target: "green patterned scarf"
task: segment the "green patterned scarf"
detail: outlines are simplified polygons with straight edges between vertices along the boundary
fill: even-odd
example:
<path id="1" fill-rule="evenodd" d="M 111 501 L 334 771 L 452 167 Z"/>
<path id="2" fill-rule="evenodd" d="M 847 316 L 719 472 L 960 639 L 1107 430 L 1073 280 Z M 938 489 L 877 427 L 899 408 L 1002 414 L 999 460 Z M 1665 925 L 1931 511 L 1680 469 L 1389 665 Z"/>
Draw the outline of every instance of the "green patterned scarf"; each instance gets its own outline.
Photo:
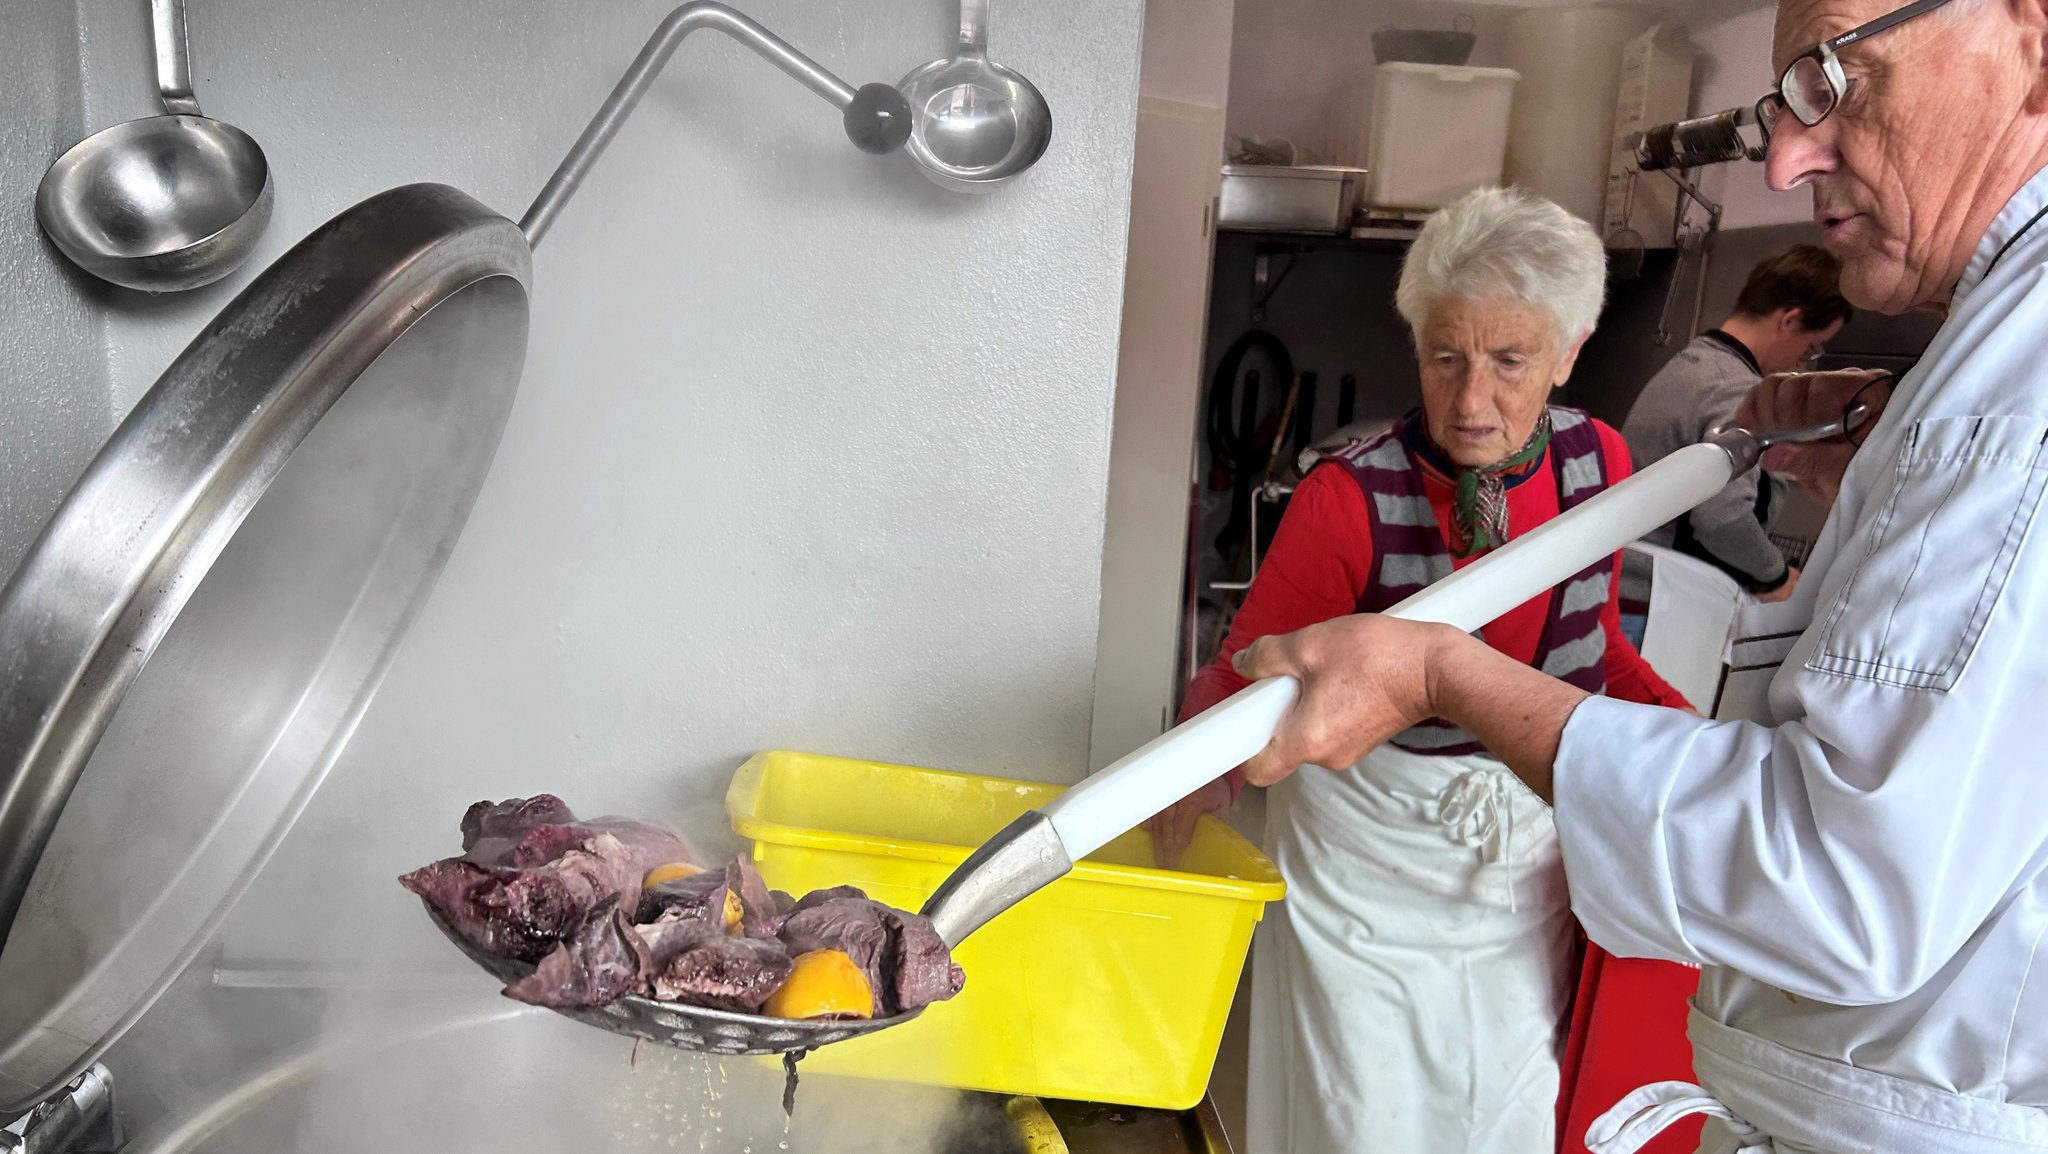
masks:
<path id="1" fill-rule="evenodd" d="M 1479 468 L 1459 467 L 1456 480 L 1456 494 L 1452 521 L 1453 539 L 1450 543 L 1454 557 L 1465 558 L 1505 544 L 1509 527 L 1504 477 L 1539 461 L 1547 449 L 1552 430 L 1546 407 L 1524 446 L 1514 454 L 1492 465 Z"/>

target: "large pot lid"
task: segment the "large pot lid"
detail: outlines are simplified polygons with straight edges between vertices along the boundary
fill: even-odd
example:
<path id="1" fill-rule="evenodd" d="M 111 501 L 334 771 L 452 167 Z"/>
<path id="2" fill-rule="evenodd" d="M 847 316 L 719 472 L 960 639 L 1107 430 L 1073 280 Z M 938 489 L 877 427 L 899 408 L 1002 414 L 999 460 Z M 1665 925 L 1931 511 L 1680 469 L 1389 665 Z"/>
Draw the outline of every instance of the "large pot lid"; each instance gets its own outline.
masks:
<path id="1" fill-rule="evenodd" d="M 454 543 L 482 483 L 508 414 L 525 354 L 530 250 L 517 227 L 453 188 L 418 184 L 383 193 L 344 212 L 285 254 L 220 313 L 155 384 L 91 464 L 0 595 L 0 1115 L 67 1082 L 139 1016 L 204 943 L 288 829 L 349 736 Z"/>

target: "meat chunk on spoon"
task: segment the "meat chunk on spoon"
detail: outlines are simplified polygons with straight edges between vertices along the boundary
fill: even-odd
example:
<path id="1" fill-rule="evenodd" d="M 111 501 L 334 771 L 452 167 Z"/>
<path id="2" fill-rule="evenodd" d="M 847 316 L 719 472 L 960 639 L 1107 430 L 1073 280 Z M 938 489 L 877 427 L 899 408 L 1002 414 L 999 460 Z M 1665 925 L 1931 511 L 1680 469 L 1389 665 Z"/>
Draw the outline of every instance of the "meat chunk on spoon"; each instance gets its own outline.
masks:
<path id="1" fill-rule="evenodd" d="M 743 856 L 716 870 L 698 870 L 681 839 L 661 825 L 621 817 L 579 820 L 558 797 L 546 795 L 472 805 L 461 821 L 463 852 L 400 878 L 459 937 L 485 953 L 535 967 L 504 990 L 517 1000 L 560 1009 L 591 1008 L 631 995 L 758 1014 L 787 985 L 776 1009 L 797 1018 L 807 1013 L 785 1008 L 806 999 L 790 979 L 799 959 L 825 951 L 846 955 L 833 962 L 853 995 L 828 998 L 838 1009 L 814 1008 L 810 1015 L 894 1015 L 952 997 L 961 990 L 965 976 L 928 920 L 873 900 L 851 885 L 814 891 L 801 899 L 770 889 Z"/>
<path id="2" fill-rule="evenodd" d="M 461 821 L 465 853 L 416 870 L 400 879 L 462 937 L 491 955 L 534 964 L 574 933 L 590 913 L 607 900 L 626 896 L 637 902 L 643 877 L 660 864 L 687 859 L 688 849 L 674 832 L 653 823 L 613 817 L 580 822 L 557 797 L 541 795 L 531 798 L 473 805 Z"/>
<path id="3" fill-rule="evenodd" d="M 783 922 L 779 935 L 791 955 L 826 949 L 842 950 L 866 973 L 876 993 L 880 1011 L 892 1015 L 953 997 L 964 987 L 964 974 L 928 920 L 869 899 L 848 886 L 807 896 Z M 812 901 L 827 892 L 833 895 Z"/>
<path id="4" fill-rule="evenodd" d="M 556 1008 L 582 1008 L 603 1005 L 624 996 L 646 992 L 653 967 L 650 947 L 625 915 L 615 897 L 593 910 L 575 932 L 540 961 L 532 973 L 504 988 L 505 995 L 527 1003 Z"/>

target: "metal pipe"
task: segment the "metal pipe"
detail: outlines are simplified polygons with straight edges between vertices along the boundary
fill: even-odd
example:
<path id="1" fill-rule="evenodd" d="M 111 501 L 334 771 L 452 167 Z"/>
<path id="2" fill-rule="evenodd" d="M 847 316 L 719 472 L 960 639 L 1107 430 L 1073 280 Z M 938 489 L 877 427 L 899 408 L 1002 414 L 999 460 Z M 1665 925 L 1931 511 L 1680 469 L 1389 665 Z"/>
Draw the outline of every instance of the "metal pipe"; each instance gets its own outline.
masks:
<path id="1" fill-rule="evenodd" d="M 521 219 L 519 227 L 530 245 L 537 245 L 565 205 L 686 36 L 702 27 L 725 33 L 777 66 L 843 113 L 854 100 L 855 89 L 750 18 L 714 0 L 694 0 L 675 9 L 660 24 Z"/>
<path id="2" fill-rule="evenodd" d="M 189 70 L 189 54 L 184 0 L 152 0 L 153 41 L 156 73 L 160 98 L 166 113 L 199 116 L 203 115 L 192 89 Z"/>

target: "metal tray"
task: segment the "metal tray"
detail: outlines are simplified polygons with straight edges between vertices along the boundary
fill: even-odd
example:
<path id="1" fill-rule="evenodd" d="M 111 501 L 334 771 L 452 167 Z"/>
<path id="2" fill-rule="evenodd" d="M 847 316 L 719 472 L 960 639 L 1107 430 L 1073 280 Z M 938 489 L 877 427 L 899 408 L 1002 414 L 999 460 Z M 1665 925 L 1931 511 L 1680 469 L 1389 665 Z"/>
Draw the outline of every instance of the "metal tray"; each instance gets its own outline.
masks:
<path id="1" fill-rule="evenodd" d="M 1348 167 L 1228 165 L 1223 166 L 1217 219 L 1219 228 L 1241 231 L 1299 231 L 1345 233 L 1363 193 L 1367 169 Z"/>

